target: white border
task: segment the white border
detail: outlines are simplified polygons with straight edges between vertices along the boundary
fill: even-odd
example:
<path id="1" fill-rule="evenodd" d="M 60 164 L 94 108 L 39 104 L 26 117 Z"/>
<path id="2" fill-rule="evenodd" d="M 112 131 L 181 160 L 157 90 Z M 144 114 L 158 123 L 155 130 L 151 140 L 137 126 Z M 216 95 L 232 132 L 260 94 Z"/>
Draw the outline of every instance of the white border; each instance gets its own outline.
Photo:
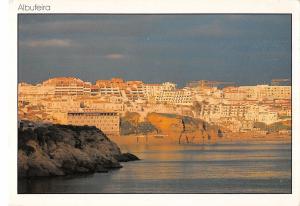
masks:
<path id="1" fill-rule="evenodd" d="M 299 141 L 300 127 L 296 124 L 300 122 L 300 108 L 299 103 L 300 99 L 299 82 L 300 73 L 299 68 L 299 18 L 299 1 L 293 0 L 228 0 L 220 2 L 219 0 L 200 0 L 196 1 L 188 0 L 184 1 L 176 0 L 148 0 L 144 1 L 138 0 L 91 0 L 87 1 L 71 0 L 54 0 L 46 1 L 38 0 L 34 2 L 28 0 L 10 1 L 9 18 L 9 30 L 10 34 L 9 45 L 9 61 L 8 68 L 4 71 L 8 71 L 4 83 L 3 89 L 9 88 L 9 92 L 8 96 L 9 102 L 7 109 L 9 115 L 6 116 L 4 121 L 9 124 L 8 130 L 9 146 L 9 170 L 10 174 L 9 181 L 10 185 L 9 192 L 10 194 L 9 199 L 10 205 L 29 205 L 33 206 L 64 205 L 98 205 L 102 204 L 115 205 L 164 205 L 168 204 L 177 205 L 228 205 L 232 206 L 263 205 L 287 205 L 291 206 L 300 204 L 299 196 L 300 192 L 299 176 L 300 174 L 300 162 Z M 215 194 L 206 195 L 202 194 L 196 195 L 189 194 L 185 195 L 137 195 L 129 194 L 123 195 L 118 194 L 106 195 L 102 194 L 96 195 L 29 195 L 17 195 L 17 166 L 16 162 L 17 158 L 17 132 L 16 128 L 17 106 L 16 102 L 17 88 L 17 30 L 17 9 L 20 3 L 32 5 L 36 4 L 51 5 L 51 12 L 46 13 L 292 13 L 293 17 L 293 40 L 293 63 L 293 107 L 293 152 L 292 156 L 293 160 L 292 164 L 293 182 L 293 194 L 281 194 L 277 195 L 271 194 L 252 195 L 252 194 Z"/>

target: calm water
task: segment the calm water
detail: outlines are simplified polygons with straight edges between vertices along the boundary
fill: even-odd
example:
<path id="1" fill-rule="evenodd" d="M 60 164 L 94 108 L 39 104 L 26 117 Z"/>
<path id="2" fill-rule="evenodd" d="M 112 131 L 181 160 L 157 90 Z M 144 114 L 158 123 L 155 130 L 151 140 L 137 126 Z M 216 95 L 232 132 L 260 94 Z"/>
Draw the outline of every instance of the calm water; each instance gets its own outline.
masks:
<path id="1" fill-rule="evenodd" d="M 28 180 L 19 180 L 18 185 L 19 193 L 291 193 L 291 145 L 289 144 L 267 142 L 261 143 L 237 143 L 210 145 L 176 145 L 172 146 L 138 145 L 127 147 L 122 145 L 122 150 L 131 152 L 139 157 L 143 160 L 133 162 L 123 163 L 123 168 L 118 170 L 114 170 L 107 173 L 98 173 L 89 175 L 68 177 L 43 178 L 39 178 Z"/>

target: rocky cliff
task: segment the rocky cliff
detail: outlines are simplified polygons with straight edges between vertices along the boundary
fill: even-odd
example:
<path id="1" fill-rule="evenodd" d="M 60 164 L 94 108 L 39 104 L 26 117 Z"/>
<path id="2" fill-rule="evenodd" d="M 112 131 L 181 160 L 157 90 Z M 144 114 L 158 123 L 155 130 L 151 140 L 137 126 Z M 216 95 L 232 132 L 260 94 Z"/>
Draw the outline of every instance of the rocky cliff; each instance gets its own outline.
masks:
<path id="1" fill-rule="evenodd" d="M 222 129 L 215 125 L 211 125 L 204 121 L 190 117 L 173 114 L 159 113 L 148 113 L 144 121 L 140 121 L 139 114 L 137 113 L 127 113 L 121 120 L 121 135 L 140 134 L 164 134 L 173 139 L 177 142 L 187 143 L 200 142 L 215 142 L 219 139 L 223 137 L 223 133 Z"/>
<path id="2" fill-rule="evenodd" d="M 27 123 L 26 127 L 22 121 L 22 125 L 18 130 L 18 177 L 43 176 L 50 176 L 74 174 L 81 173 L 106 172 L 110 169 L 122 167 L 120 163 L 122 161 L 138 160 L 138 158 L 131 154 L 122 154 L 118 146 L 113 142 L 100 130 L 95 127 L 85 126 L 57 125 L 44 124 L 40 125 L 33 123 Z"/>

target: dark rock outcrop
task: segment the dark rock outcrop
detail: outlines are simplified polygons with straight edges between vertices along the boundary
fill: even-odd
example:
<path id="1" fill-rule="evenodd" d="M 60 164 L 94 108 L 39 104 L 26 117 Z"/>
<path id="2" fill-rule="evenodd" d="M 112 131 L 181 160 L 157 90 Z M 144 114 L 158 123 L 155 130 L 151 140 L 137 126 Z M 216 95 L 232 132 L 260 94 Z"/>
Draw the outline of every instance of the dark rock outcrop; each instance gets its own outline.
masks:
<path id="1" fill-rule="evenodd" d="M 140 160 L 138 157 L 130 153 L 124 153 L 120 155 L 116 155 L 115 158 L 120 162 L 124 162 L 133 161 Z"/>
<path id="2" fill-rule="evenodd" d="M 36 125 L 30 128 L 19 128 L 18 133 L 18 177 L 45 176 L 51 176 L 66 175 L 82 173 L 107 172 L 111 169 L 121 168 L 122 166 L 119 162 L 123 161 L 124 162 L 138 159 L 137 157 L 131 154 L 122 154 L 119 148 L 114 142 L 110 141 L 106 135 L 100 130 L 95 127 L 89 126 L 55 125 L 46 124 L 42 125 Z"/>

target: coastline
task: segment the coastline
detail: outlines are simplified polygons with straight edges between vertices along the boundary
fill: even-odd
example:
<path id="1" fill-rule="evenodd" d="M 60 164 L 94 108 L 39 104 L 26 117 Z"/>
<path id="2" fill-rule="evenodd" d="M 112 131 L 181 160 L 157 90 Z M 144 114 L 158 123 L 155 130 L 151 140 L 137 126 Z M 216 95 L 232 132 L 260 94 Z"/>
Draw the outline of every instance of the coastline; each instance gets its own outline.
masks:
<path id="1" fill-rule="evenodd" d="M 158 136 L 154 134 L 142 135 L 110 135 L 110 139 L 117 143 L 119 145 L 136 145 L 141 144 L 139 145 L 148 144 L 162 145 L 187 144 L 197 144 L 195 145 L 207 144 L 230 143 L 228 142 L 236 143 L 261 142 L 265 142 L 269 141 L 283 143 L 291 143 L 293 137 L 289 134 L 280 134 L 276 133 L 264 134 L 259 134 L 253 135 L 253 133 L 243 133 L 239 132 L 235 133 L 225 133 L 223 137 L 219 137 L 209 140 L 206 138 L 201 138 L 200 136 L 193 133 L 188 133 L 186 139 L 184 134 L 180 144 L 179 143 L 179 135 L 181 134 L 171 133 L 167 134 Z"/>
<path id="2" fill-rule="evenodd" d="M 18 129 L 18 177 L 24 177 L 61 176 L 79 174 L 84 174 L 100 172 L 107 172 L 110 170 L 124 167 L 119 163 L 122 162 L 138 160 L 140 159 L 131 153 L 123 153 L 117 144 L 109 139 L 103 132 L 95 127 L 89 126 L 56 125 L 42 124 L 36 124 L 32 122 L 23 123 L 23 127 Z"/>
<path id="3" fill-rule="evenodd" d="M 121 162 L 139 160 L 139 158 L 130 153 L 122 153 L 120 148 L 125 146 L 146 145 L 162 145 L 166 147 L 170 145 L 209 145 L 227 143 L 235 144 L 236 143 L 244 143 L 268 141 L 283 143 L 291 143 L 291 134 L 273 133 L 264 134 L 257 132 L 222 133 L 222 136 L 213 130 L 203 131 L 188 131 L 180 133 L 170 130 L 165 131 L 160 134 L 154 133 L 135 135 L 106 135 L 100 130 L 95 127 L 89 126 L 55 125 L 42 125 L 36 124 L 33 128 L 19 129 L 18 146 L 18 177 L 55 176 L 59 176 L 100 172 L 107 172 L 112 169 L 122 168 Z"/>
<path id="4" fill-rule="evenodd" d="M 142 143 L 138 144 L 123 145 L 119 144 L 123 152 L 127 151 L 138 155 L 143 161 L 124 163 L 124 167 L 119 170 L 113 170 L 107 173 L 102 173 L 71 175 L 58 177 L 32 178 L 19 182 L 20 193 L 113 193 L 143 193 L 147 190 L 147 193 L 258 193 L 290 193 L 291 189 L 291 175 L 290 171 L 291 157 L 291 145 L 286 143 L 260 142 L 244 142 L 245 143 L 226 142 L 228 143 L 196 145 L 198 144 L 166 144 L 156 145 L 152 143 L 146 144 Z M 164 187 L 160 187 L 163 183 Z"/>

